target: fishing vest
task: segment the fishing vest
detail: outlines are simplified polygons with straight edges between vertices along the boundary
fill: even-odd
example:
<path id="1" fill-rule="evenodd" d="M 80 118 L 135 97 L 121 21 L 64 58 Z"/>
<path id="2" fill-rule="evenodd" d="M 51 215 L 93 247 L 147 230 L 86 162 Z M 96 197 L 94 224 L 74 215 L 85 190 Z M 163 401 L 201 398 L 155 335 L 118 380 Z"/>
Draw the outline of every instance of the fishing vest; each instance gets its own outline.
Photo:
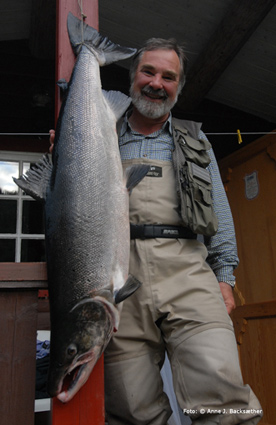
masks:
<path id="1" fill-rule="evenodd" d="M 176 178 L 176 190 L 179 201 L 178 213 L 184 225 L 191 229 L 194 233 L 212 237 L 216 233 L 218 226 L 217 219 L 213 209 L 211 192 L 212 188 L 212 183 L 210 174 L 207 168 L 210 162 L 210 158 L 207 152 L 212 146 L 208 141 L 202 139 L 198 140 L 198 136 L 201 124 L 191 121 L 186 121 L 172 118 L 173 137 L 175 148 L 172 154 L 172 160 Z M 117 124 L 117 130 L 119 136 L 123 120 L 124 119 L 120 119 Z"/>
<path id="2" fill-rule="evenodd" d="M 203 139 L 197 139 L 201 125 L 195 122 L 179 120 L 173 117 L 172 121 L 173 133 L 173 138 L 175 146 L 172 156 L 173 165 L 176 175 L 176 189 L 179 202 L 179 213 L 185 225 L 191 229 L 194 233 L 212 237 L 217 232 L 218 226 L 218 222 L 213 208 L 212 195 L 211 197 L 212 183 L 210 173 L 207 168 L 211 160 L 207 151 L 211 148 L 211 144 L 207 141 Z"/>

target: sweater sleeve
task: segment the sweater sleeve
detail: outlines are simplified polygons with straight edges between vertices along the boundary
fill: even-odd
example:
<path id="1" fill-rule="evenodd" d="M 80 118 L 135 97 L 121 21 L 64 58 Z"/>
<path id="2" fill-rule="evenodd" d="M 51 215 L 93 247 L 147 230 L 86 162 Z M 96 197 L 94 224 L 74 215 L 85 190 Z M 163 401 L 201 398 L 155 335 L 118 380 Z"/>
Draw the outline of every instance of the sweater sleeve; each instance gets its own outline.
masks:
<path id="1" fill-rule="evenodd" d="M 218 231 L 214 236 L 203 239 L 208 251 L 207 261 L 214 272 L 219 282 L 225 282 L 234 287 L 235 283 L 235 278 L 233 274 L 234 269 L 238 266 L 239 261 L 237 253 L 237 249 L 234 225 L 231 210 L 228 201 L 221 178 L 218 166 L 213 149 L 209 149 L 208 153 L 210 157 L 211 161 L 208 167 L 212 181 L 212 197 L 214 210 L 218 220 Z M 206 139 L 204 133 L 200 132 L 200 137 Z"/>

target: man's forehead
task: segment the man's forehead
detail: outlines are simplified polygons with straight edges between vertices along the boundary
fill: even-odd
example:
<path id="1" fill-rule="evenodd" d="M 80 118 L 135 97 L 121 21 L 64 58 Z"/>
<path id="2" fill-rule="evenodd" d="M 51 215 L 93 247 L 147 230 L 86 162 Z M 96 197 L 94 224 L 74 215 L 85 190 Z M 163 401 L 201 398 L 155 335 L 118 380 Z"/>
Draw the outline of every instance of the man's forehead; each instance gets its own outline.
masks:
<path id="1" fill-rule="evenodd" d="M 142 56 L 139 63 L 139 67 L 146 67 L 151 68 L 160 66 L 171 70 L 179 72 L 180 68 L 180 62 L 179 58 L 177 54 L 174 50 L 164 49 L 157 49 L 155 50 L 145 51 Z"/>

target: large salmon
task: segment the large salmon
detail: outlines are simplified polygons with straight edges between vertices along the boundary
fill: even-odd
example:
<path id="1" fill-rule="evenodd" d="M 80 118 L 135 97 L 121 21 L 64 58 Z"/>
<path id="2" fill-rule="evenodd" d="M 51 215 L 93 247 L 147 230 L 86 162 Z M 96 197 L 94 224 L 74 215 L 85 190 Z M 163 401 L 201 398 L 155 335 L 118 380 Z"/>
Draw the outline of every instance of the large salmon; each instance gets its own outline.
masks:
<path id="1" fill-rule="evenodd" d="M 77 60 L 68 86 L 66 98 L 62 105 L 57 125 L 53 155 L 53 166 L 47 155 L 32 169 L 15 181 L 26 192 L 36 199 L 45 201 L 45 234 L 51 322 L 51 340 L 48 391 L 51 396 L 56 396 L 63 402 L 69 401 L 86 381 L 91 371 L 119 324 L 119 303 L 137 289 L 140 284 L 128 275 L 129 251 L 129 197 L 127 187 L 131 190 L 147 172 L 149 168 L 141 167 L 129 170 L 128 178 L 124 179 L 118 146 L 115 121 L 124 113 L 130 102 L 128 96 L 115 92 L 104 93 L 101 88 L 99 66 L 132 56 L 136 50 L 115 45 L 69 13 L 68 20 L 68 31 L 71 43 L 77 55 Z M 63 389 L 64 378 L 74 370 L 71 383 L 68 389 Z"/>

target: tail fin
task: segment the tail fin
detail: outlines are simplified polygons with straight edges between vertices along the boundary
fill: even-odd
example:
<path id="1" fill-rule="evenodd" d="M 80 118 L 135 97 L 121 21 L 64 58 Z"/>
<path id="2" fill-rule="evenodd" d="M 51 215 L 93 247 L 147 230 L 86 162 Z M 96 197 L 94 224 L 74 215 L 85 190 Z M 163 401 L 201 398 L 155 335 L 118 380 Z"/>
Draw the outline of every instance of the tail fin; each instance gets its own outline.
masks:
<path id="1" fill-rule="evenodd" d="M 101 66 L 110 64 L 111 63 L 128 58 L 132 56 L 136 53 L 136 49 L 121 46 L 113 43 L 106 37 L 101 36 L 96 29 L 93 28 L 84 23 L 69 12 L 67 20 L 67 24 L 68 32 L 71 44 L 75 54 L 77 55 L 80 49 L 82 44 L 86 45 L 96 56 Z"/>

